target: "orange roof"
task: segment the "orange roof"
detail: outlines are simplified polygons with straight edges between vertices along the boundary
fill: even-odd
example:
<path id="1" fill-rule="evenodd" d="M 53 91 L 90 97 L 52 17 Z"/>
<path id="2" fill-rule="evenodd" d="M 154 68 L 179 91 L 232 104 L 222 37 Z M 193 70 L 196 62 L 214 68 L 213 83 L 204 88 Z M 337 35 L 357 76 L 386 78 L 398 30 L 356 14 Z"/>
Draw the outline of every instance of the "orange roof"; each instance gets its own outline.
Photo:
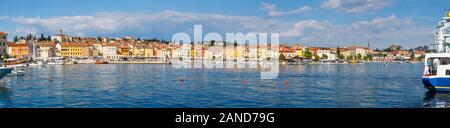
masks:
<path id="1" fill-rule="evenodd" d="M 352 49 L 358 49 L 356 48 L 368 50 L 370 49 L 368 47 L 356 46 L 349 46 L 345 48 Z"/>
<path id="2" fill-rule="evenodd" d="M 84 47 L 91 46 L 91 44 L 85 43 L 62 43 L 61 46 L 64 47 Z"/>
<path id="3" fill-rule="evenodd" d="M 7 45 L 10 47 L 28 47 L 28 45 L 26 44 L 20 44 L 12 42 Z"/>
<path id="4" fill-rule="evenodd" d="M 55 43 L 53 42 L 47 42 L 43 43 L 37 44 L 38 46 L 43 47 L 51 47 L 55 46 Z"/>
<path id="5" fill-rule="evenodd" d="M 0 32 L 0 35 L 6 35 L 8 33 L 4 32 Z"/>
<path id="6" fill-rule="evenodd" d="M 118 44 L 112 43 L 105 43 L 101 45 L 105 46 L 118 46 Z"/>

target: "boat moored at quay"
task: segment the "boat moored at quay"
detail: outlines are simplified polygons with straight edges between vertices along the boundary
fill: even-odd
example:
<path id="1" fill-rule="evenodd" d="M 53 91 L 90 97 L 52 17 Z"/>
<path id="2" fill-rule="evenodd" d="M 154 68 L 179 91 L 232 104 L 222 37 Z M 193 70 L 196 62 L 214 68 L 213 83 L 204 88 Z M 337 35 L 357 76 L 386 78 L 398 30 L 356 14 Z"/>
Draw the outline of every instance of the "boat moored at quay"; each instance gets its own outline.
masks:
<path id="1" fill-rule="evenodd" d="M 425 54 L 425 64 L 422 79 L 424 87 L 432 91 L 450 91 L 450 38 L 450 34 L 447 29 L 450 28 L 450 9 L 444 10 L 445 14 L 444 18 L 439 22 L 439 26 L 437 28 L 435 36 L 436 40 L 435 48 L 436 46 L 436 53 L 429 53 Z"/>

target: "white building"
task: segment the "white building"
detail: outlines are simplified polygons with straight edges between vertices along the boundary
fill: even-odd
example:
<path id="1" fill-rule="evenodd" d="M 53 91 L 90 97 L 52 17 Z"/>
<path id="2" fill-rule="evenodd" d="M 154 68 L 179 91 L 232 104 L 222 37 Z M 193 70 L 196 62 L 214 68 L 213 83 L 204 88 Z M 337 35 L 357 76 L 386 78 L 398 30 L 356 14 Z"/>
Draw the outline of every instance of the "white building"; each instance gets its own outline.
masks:
<path id="1" fill-rule="evenodd" d="M 371 50 L 369 48 L 365 47 L 352 46 L 350 47 L 346 47 L 349 49 L 350 55 L 351 56 L 357 56 L 359 54 L 363 57 L 367 56 L 370 52 L 371 54 Z"/>
<path id="2" fill-rule="evenodd" d="M 120 57 L 117 53 L 117 46 L 115 45 L 110 44 L 106 44 L 102 46 L 102 52 L 103 58 L 105 58 L 111 60 L 120 59 Z"/>
<path id="3" fill-rule="evenodd" d="M 190 53 L 191 55 L 191 45 L 182 45 L 181 48 L 181 55 L 184 61 L 190 60 L 191 58 Z"/>
<path id="4" fill-rule="evenodd" d="M 36 58 L 38 59 L 47 60 L 48 58 L 55 57 L 55 44 L 51 43 L 46 43 L 48 44 L 43 44 L 38 47 L 36 53 L 37 53 Z"/>
<path id="5" fill-rule="evenodd" d="M 337 58 L 335 53 L 334 53 L 328 48 L 318 48 L 317 53 L 318 57 L 319 55 L 321 59 L 322 57 L 322 60 L 336 60 L 336 58 Z M 325 59 L 324 56 L 328 57 Z"/>
<path id="6" fill-rule="evenodd" d="M 206 50 L 205 55 L 207 59 L 207 60 L 220 61 L 222 61 L 224 57 L 223 51 L 224 49 L 220 47 L 212 46 L 214 47 L 209 47 L 207 51 Z"/>

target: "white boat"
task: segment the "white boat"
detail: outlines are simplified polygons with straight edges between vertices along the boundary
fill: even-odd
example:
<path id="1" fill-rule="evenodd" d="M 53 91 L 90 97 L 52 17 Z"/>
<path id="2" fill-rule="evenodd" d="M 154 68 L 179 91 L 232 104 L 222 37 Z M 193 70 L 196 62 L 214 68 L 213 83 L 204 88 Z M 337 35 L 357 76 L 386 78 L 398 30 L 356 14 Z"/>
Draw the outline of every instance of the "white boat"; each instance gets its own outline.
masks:
<path id="1" fill-rule="evenodd" d="M 8 73 L 7 76 L 21 76 L 25 75 L 24 69 L 22 68 L 14 68 L 9 75 Z"/>
<path id="2" fill-rule="evenodd" d="M 6 65 L 6 67 L 16 68 L 17 67 L 23 67 L 28 66 L 26 59 L 22 58 L 10 58 L 6 59 L 6 60 L 4 64 Z"/>
<path id="3" fill-rule="evenodd" d="M 424 87 L 432 91 L 450 91 L 450 38 L 450 34 L 448 34 L 448 30 L 450 27 L 450 10 L 446 9 L 448 10 L 444 10 L 446 15 L 439 23 L 439 25 L 437 28 L 435 37 L 436 43 L 436 53 L 429 53 L 425 54 L 425 61 L 424 70 L 422 78 L 423 83 Z"/>
<path id="4" fill-rule="evenodd" d="M 43 66 L 45 64 L 44 61 L 37 61 L 33 63 L 29 63 L 30 66 Z"/>
<path id="5" fill-rule="evenodd" d="M 64 64 L 64 60 L 63 57 L 51 57 L 53 58 L 49 58 L 47 64 L 50 65 L 63 65 Z"/>

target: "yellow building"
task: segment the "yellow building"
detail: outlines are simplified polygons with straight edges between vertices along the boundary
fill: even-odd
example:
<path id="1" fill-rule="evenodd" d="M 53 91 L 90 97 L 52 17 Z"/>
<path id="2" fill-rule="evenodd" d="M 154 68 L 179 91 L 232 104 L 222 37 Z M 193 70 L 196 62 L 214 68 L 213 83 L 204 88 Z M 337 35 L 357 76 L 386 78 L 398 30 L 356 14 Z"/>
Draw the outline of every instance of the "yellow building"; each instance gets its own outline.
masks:
<path id="1" fill-rule="evenodd" d="M 155 54 L 153 47 L 149 46 L 145 46 L 147 47 L 144 47 L 144 57 L 148 58 L 151 57 L 155 57 L 155 56 L 154 52 Z"/>
<path id="2" fill-rule="evenodd" d="M 16 43 L 10 43 L 8 46 L 8 50 L 10 51 L 10 55 L 8 56 L 16 58 L 21 58 L 26 56 L 29 55 L 28 46 L 27 44 L 23 43 L 24 44 Z"/>
<path id="3" fill-rule="evenodd" d="M 78 58 L 87 57 L 91 56 L 92 54 L 90 46 L 91 46 L 90 44 L 82 43 L 64 43 L 62 44 L 61 45 L 61 53 L 60 53 L 62 57 Z"/>
<path id="4" fill-rule="evenodd" d="M 225 50 L 225 56 L 228 62 L 229 61 L 234 61 L 236 58 L 236 52 L 234 51 L 236 51 L 235 47 L 226 47 Z"/>
<path id="5" fill-rule="evenodd" d="M 118 47 L 119 55 L 125 56 L 129 56 L 130 54 L 130 49 L 127 45 L 123 45 Z"/>
<path id="6" fill-rule="evenodd" d="M 135 44 L 132 50 L 132 55 L 135 57 L 144 57 L 145 55 L 145 45 L 141 44 Z"/>

